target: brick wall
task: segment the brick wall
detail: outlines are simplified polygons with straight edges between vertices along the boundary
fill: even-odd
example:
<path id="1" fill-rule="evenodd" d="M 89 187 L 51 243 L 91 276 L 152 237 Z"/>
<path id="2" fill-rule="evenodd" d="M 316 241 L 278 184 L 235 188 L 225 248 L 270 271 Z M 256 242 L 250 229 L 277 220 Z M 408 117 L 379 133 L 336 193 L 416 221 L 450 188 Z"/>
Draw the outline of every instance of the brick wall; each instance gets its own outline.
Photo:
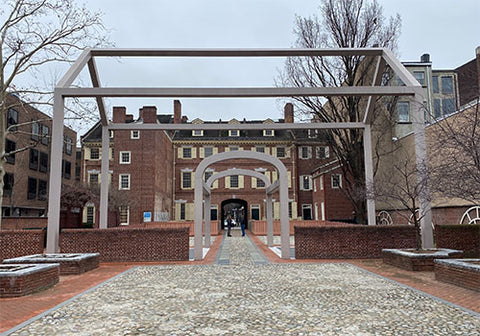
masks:
<path id="1" fill-rule="evenodd" d="M 194 221 L 169 221 L 167 222 L 152 222 L 146 223 L 146 227 L 149 228 L 183 228 L 188 226 L 189 228 L 189 236 L 194 236 Z M 219 234 L 219 225 L 217 221 L 211 221 L 211 235 L 215 236 Z M 202 229 L 204 233 L 205 231 L 204 226 L 204 222 L 203 224 L 203 228 Z"/>
<path id="2" fill-rule="evenodd" d="M 480 258 L 480 225 L 437 225 L 435 228 L 435 238 L 436 246 L 440 248 L 445 248 L 463 250 L 465 258 Z"/>
<path id="3" fill-rule="evenodd" d="M 47 227 L 48 218 L 44 217 L 3 217 L 2 220 L 2 230 L 21 230 L 27 228 L 43 228 Z"/>
<path id="4" fill-rule="evenodd" d="M 297 259 L 330 259 L 353 258 L 380 258 L 382 248 L 406 248 L 415 246 L 415 235 L 414 228 L 410 226 L 361 226 L 357 225 L 329 226 L 295 226 L 295 251 Z"/>
<path id="5" fill-rule="evenodd" d="M 44 249 L 45 235 L 45 231 L 41 230 L 26 230 L 24 231 L 0 231 L 0 260 L 28 255 L 43 253 Z"/>
<path id="6" fill-rule="evenodd" d="M 29 294 L 46 289 L 58 283 L 59 279 L 59 267 L 55 266 L 40 270 L 35 272 L 25 273 L 19 276 L 14 275 L 12 276 L 1 276 L 0 279 L 0 298 L 17 297 Z"/>
<path id="7" fill-rule="evenodd" d="M 439 263 L 435 263 L 434 272 L 435 270 L 435 279 L 441 281 L 449 283 L 466 288 L 480 292 L 480 272 L 471 269 L 458 267 L 453 265 L 447 265 Z"/>
<path id="8" fill-rule="evenodd" d="M 349 224 L 342 223 L 322 221 L 313 221 L 293 220 L 289 220 L 290 228 L 289 234 L 292 235 L 294 234 L 294 227 L 299 226 L 305 226 L 309 227 L 316 226 L 343 226 Z M 267 235 L 267 226 L 266 221 L 251 221 L 251 225 L 250 230 L 253 234 L 258 235 Z M 280 221 L 274 219 L 273 226 L 273 231 L 274 235 L 281 235 L 280 225 Z"/>
<path id="9" fill-rule="evenodd" d="M 84 229 L 72 230 L 63 230 L 60 239 L 60 250 L 64 253 L 100 253 L 100 262 L 123 262 L 146 261 L 177 261 L 189 259 L 189 227 L 181 227 L 183 228 L 155 229 L 147 229 L 119 228 L 92 230 Z"/>

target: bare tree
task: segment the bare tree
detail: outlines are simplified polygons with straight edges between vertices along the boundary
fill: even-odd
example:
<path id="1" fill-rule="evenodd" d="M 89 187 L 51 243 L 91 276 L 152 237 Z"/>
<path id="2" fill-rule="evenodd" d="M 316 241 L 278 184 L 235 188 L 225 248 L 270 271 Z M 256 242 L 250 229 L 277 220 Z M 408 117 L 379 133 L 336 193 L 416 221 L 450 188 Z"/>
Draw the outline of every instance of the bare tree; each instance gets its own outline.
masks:
<path id="1" fill-rule="evenodd" d="M 36 104 L 50 104 L 53 87 L 41 89 L 41 79 L 46 77 L 42 71 L 51 64 L 55 64 L 73 61 L 76 55 L 85 48 L 103 45 L 107 42 L 104 28 L 101 21 L 101 14 L 91 12 L 84 7 L 79 7 L 74 0 L 8 0 L 0 6 L 0 51 L 1 55 L 0 76 L 0 206 L 2 201 L 3 189 L 3 179 L 5 172 L 4 166 L 6 161 L 5 145 L 8 134 L 14 130 L 18 131 L 20 125 L 8 127 L 7 112 L 10 108 L 14 108 L 25 103 L 19 99 L 9 101 L 8 97 L 13 94 Z M 78 118 L 85 117 L 84 110 L 80 109 L 76 111 Z M 21 83 L 25 81 L 28 76 L 28 87 L 22 87 Z M 35 83 L 31 78 L 38 78 L 40 82 Z M 17 148 L 16 153 L 25 149 Z"/>
<path id="2" fill-rule="evenodd" d="M 430 148 L 431 165 L 434 169 L 433 174 L 437 182 L 434 188 L 435 195 L 446 197 L 463 199 L 476 205 L 480 205 L 480 98 L 478 98 L 462 110 L 437 122 L 429 127 L 428 131 L 431 133 Z"/>
<path id="3" fill-rule="evenodd" d="M 378 46 L 396 50 L 402 19 L 397 15 L 388 19 L 384 17 L 382 7 L 374 0 L 325 0 L 320 7 L 321 18 L 314 16 L 307 18 L 297 17 L 294 33 L 297 38 L 294 46 L 298 48 L 358 48 Z M 371 85 L 371 77 L 374 61 L 358 56 L 343 56 L 341 57 L 291 57 L 287 59 L 284 70 L 280 76 L 278 85 L 300 87 L 318 87 Z M 365 182 L 362 130 L 350 129 L 348 130 L 326 130 L 333 152 L 340 161 L 346 183 L 344 190 L 356 211 L 359 221 L 364 223 L 366 219 L 365 190 Z M 323 98 L 311 97 L 295 97 L 298 111 L 320 122 L 357 122 L 362 121 L 365 101 L 358 97 L 327 97 Z"/>

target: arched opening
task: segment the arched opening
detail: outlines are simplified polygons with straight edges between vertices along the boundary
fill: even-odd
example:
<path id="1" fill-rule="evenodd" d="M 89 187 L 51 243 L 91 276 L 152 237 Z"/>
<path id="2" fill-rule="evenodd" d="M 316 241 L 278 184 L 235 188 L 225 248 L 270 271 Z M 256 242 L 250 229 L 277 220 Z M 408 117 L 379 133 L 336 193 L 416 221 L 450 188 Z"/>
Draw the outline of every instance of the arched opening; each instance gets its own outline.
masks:
<path id="1" fill-rule="evenodd" d="M 237 224 L 235 225 L 240 226 L 243 220 L 247 229 L 248 227 L 248 202 L 244 200 L 240 199 L 228 199 L 221 202 L 221 217 L 222 229 L 225 229 L 225 221 L 228 214 L 230 214 Z"/>

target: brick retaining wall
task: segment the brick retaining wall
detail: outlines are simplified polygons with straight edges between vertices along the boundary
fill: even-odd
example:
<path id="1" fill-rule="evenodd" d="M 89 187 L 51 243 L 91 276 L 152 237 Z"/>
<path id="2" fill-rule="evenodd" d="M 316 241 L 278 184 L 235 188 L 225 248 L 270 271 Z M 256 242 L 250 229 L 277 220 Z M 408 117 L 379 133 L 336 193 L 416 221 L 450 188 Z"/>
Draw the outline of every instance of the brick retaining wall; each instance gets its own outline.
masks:
<path id="1" fill-rule="evenodd" d="M 91 230 L 87 229 L 63 230 L 60 239 L 60 251 L 63 253 L 100 253 L 100 262 L 124 262 L 147 261 L 180 261 L 189 259 L 189 227 L 183 227 L 181 228 L 170 228 L 166 229 L 155 228 L 151 229 L 137 228 L 123 228 L 101 229 Z"/>
<path id="2" fill-rule="evenodd" d="M 435 237 L 436 247 L 461 250 L 464 252 L 464 258 L 480 258 L 480 225 L 437 225 L 435 228 Z"/>
<path id="3" fill-rule="evenodd" d="M 415 231 L 413 226 L 375 226 L 353 225 L 321 226 L 305 226 L 295 226 L 295 257 L 298 259 L 331 259 L 354 258 L 381 258 L 383 248 L 409 248 L 416 246 Z"/>
<path id="4" fill-rule="evenodd" d="M 144 224 L 148 228 L 182 228 L 188 226 L 189 228 L 189 234 L 190 236 L 194 236 L 194 221 L 168 221 L 164 222 L 149 222 Z M 219 223 L 216 221 L 211 221 L 211 236 L 215 236 L 219 234 Z M 202 225 L 202 229 L 204 233 L 205 231 L 205 226 L 203 221 Z"/>
<path id="5" fill-rule="evenodd" d="M 45 235 L 45 231 L 41 230 L 24 230 L 20 231 L 0 231 L 0 262 L 4 259 L 13 258 L 27 255 L 38 254 L 42 254 L 44 250 Z"/>
<path id="6" fill-rule="evenodd" d="M 440 281 L 449 283 L 466 288 L 480 292 L 480 272 L 476 271 L 472 269 L 464 268 L 453 265 L 446 264 L 435 262 L 434 270 L 435 274 L 435 279 Z"/>
<path id="7" fill-rule="evenodd" d="M 292 235 L 294 234 L 294 226 L 308 226 L 310 227 L 315 226 L 344 226 L 349 224 L 337 222 L 320 221 L 304 220 L 290 220 L 289 223 L 290 229 L 289 234 Z M 256 235 L 263 236 L 267 234 L 267 225 L 265 220 L 252 220 L 249 228 L 252 233 Z M 280 220 L 273 220 L 273 235 L 281 235 L 280 224 Z"/>
<path id="8" fill-rule="evenodd" d="M 47 227 L 48 217 L 3 217 L 1 226 L 2 230 L 21 230 L 27 228 L 37 228 L 41 229 Z"/>

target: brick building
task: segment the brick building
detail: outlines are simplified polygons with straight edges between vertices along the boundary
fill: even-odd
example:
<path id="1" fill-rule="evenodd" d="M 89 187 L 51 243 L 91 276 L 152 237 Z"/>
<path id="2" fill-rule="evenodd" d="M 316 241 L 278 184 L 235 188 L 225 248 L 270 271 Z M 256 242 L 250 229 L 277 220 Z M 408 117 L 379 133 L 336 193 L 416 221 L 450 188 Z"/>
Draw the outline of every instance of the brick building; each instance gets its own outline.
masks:
<path id="1" fill-rule="evenodd" d="M 7 115 L 7 127 L 14 126 L 7 136 L 5 148 L 6 156 L 2 210 L 2 217 L 21 217 L 25 216 L 34 217 L 46 215 L 47 209 L 49 173 L 50 165 L 50 153 L 51 143 L 50 139 L 51 127 L 51 118 L 13 95 L 9 95 L 6 102 L 8 106 Z M 75 182 L 76 131 L 64 126 L 64 139 L 62 169 L 62 183 L 71 184 Z M 25 149 L 9 156 L 8 153 L 17 151 Z"/>

